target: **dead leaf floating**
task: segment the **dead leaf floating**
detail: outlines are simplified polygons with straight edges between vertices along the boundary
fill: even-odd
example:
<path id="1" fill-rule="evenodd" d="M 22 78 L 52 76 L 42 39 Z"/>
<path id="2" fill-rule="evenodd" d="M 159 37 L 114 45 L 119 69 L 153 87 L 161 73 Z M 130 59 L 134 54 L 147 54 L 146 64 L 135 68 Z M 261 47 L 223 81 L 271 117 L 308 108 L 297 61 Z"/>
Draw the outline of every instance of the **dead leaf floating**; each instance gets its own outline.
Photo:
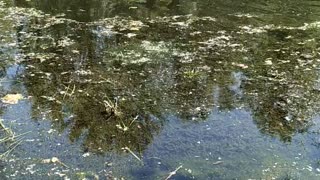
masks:
<path id="1" fill-rule="evenodd" d="M 19 100 L 23 99 L 23 96 L 20 94 L 8 94 L 2 98 L 1 99 L 3 103 L 10 104 L 16 104 L 20 101 Z"/>

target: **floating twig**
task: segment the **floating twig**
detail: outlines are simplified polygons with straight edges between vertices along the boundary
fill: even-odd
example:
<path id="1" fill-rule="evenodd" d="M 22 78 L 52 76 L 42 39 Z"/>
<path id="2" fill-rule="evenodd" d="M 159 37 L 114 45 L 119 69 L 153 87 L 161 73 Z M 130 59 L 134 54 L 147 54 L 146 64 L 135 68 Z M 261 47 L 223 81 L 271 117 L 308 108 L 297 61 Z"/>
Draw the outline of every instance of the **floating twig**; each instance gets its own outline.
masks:
<path id="1" fill-rule="evenodd" d="M 223 161 L 217 161 L 212 164 L 214 165 L 218 165 L 223 163 Z"/>
<path id="2" fill-rule="evenodd" d="M 180 166 L 173 171 L 169 173 L 169 175 L 164 179 L 167 180 L 168 180 L 177 173 L 177 171 L 183 167 L 181 164 Z"/>
<path id="3" fill-rule="evenodd" d="M 42 163 L 56 163 L 61 165 L 67 168 L 69 168 L 69 166 L 68 166 L 61 161 L 56 157 L 52 157 L 51 159 L 44 159 L 43 158 Z"/>

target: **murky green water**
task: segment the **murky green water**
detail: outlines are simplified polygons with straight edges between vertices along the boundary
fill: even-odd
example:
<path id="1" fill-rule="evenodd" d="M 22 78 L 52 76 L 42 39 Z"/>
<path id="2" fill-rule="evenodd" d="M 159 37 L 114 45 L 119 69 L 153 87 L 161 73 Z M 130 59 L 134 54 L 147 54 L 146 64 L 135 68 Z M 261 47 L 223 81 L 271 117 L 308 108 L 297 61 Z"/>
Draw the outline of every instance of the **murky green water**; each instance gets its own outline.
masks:
<path id="1" fill-rule="evenodd" d="M 167 179 L 320 179 L 320 43 L 320 5 L 319 1 L 277 0 L 264 1 L 194 0 L 130 0 L 94 0 L 45 1 L 1 0 L 0 5 L 0 94 L 3 98 L 8 94 L 22 94 L 24 98 L 17 103 L 8 104 L 2 97 L 1 114 L 2 123 L 17 135 L 22 134 L 18 139 L 19 144 L 13 148 L 9 143 L 1 143 L 0 151 L 13 150 L 0 161 L 0 179 Z M 4 136 L 6 131 L 1 131 L 0 135 Z"/>

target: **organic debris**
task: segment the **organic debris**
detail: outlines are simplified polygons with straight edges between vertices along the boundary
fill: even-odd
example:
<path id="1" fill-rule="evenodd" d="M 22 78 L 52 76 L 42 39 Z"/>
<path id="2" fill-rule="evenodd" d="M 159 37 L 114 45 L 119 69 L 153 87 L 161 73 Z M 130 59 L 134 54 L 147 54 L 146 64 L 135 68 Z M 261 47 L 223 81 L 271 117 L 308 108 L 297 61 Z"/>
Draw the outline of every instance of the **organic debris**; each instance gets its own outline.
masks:
<path id="1" fill-rule="evenodd" d="M 223 161 L 217 161 L 212 164 L 214 165 L 218 165 L 223 163 Z"/>
<path id="2" fill-rule="evenodd" d="M 181 169 L 183 166 L 181 165 L 173 171 L 169 173 L 169 175 L 164 179 L 167 180 L 168 180 L 177 173 L 177 171 Z"/>
<path id="3" fill-rule="evenodd" d="M 67 168 L 69 168 L 67 165 L 62 162 L 56 157 L 52 157 L 51 159 L 44 159 L 43 158 L 42 163 L 48 164 L 49 163 L 56 163 L 61 165 Z"/>
<path id="4" fill-rule="evenodd" d="M 134 156 L 138 161 L 142 162 L 141 158 L 140 158 L 129 148 L 127 147 L 126 147 L 122 148 L 122 149 L 126 150 Z"/>
<path id="5" fill-rule="evenodd" d="M 4 136 L 1 140 L 0 138 L 0 144 L 5 144 L 7 145 L 7 149 L 4 153 L 0 154 L 0 159 L 6 158 L 14 149 L 24 141 L 23 139 L 25 134 L 30 133 L 28 132 L 19 135 L 15 135 L 13 131 L 9 128 L 4 125 L 3 120 L 0 120 L 0 126 L 4 131 Z M 6 144 L 7 143 L 9 144 Z"/>
<path id="6" fill-rule="evenodd" d="M 23 99 L 23 96 L 20 94 L 8 94 L 2 98 L 1 99 L 3 103 L 10 104 L 16 104 L 20 101 L 19 100 Z"/>

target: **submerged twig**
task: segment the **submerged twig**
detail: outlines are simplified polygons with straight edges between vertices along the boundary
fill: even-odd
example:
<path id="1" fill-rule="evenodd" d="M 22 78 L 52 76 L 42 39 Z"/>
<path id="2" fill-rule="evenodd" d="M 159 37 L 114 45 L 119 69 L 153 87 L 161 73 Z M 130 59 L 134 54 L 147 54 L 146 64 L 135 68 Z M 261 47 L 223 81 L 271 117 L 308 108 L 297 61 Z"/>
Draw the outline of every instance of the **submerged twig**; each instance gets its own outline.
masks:
<path id="1" fill-rule="evenodd" d="M 169 173 L 169 175 L 164 179 L 167 180 L 168 180 L 177 173 L 177 171 L 181 169 L 183 166 L 181 165 L 173 171 Z"/>
<path id="2" fill-rule="evenodd" d="M 74 83 L 72 91 L 70 94 L 72 96 L 74 94 L 76 87 Z"/>
<path id="3" fill-rule="evenodd" d="M 108 100 L 104 100 L 103 103 L 105 107 L 106 112 L 110 113 L 109 117 L 108 118 L 108 119 L 113 116 L 117 117 L 121 117 L 122 116 L 122 112 L 119 110 L 118 105 L 118 100 L 116 97 L 113 103 L 107 95 L 106 98 Z"/>
<path id="4" fill-rule="evenodd" d="M 33 132 L 31 131 L 27 131 L 27 132 L 20 134 L 16 136 L 13 137 L 16 138 L 17 138 L 29 133 Z"/>
<path id="5" fill-rule="evenodd" d="M 126 150 L 130 153 L 138 160 L 141 162 L 143 161 L 133 152 L 133 150 L 132 152 L 130 148 L 126 147 L 122 148 L 125 150 Z"/>
<path id="6" fill-rule="evenodd" d="M 118 108 L 117 107 L 117 103 L 112 103 L 112 101 L 108 98 L 110 97 L 106 96 L 107 100 L 105 101 L 104 102 L 107 108 L 108 107 L 114 109 Z"/>
<path id="7" fill-rule="evenodd" d="M 71 92 L 69 93 L 71 82 L 69 82 L 68 86 L 63 85 L 67 88 L 66 89 L 64 93 L 63 100 L 65 99 L 66 95 L 70 96 L 71 97 L 74 93 L 76 89 L 75 83 L 74 85 L 73 83 L 73 88 Z"/>
<path id="8" fill-rule="evenodd" d="M 69 84 L 66 89 L 65 93 L 63 97 L 63 101 L 65 98 L 65 97 L 67 94 L 69 90 L 70 86 L 70 84 Z"/>
<path id="9" fill-rule="evenodd" d="M 0 139 L 0 144 L 3 143 L 4 143 L 13 139 L 9 137 L 5 137 L 5 138 Z"/>
<path id="10" fill-rule="evenodd" d="M 15 142 L 10 145 L 10 146 L 14 145 L 14 146 L 5 152 L 0 155 L 0 159 L 1 159 L 8 156 L 15 148 L 23 142 L 23 140 L 22 140 Z"/>
<path id="11" fill-rule="evenodd" d="M 131 122 L 129 125 L 129 127 L 138 119 L 139 115 L 137 115 Z"/>
<path id="12" fill-rule="evenodd" d="M 7 132 L 5 133 L 8 133 L 8 135 L 13 137 L 14 135 L 14 134 L 11 129 L 7 128 L 3 123 L 2 118 L 0 121 L 0 125 L 3 130 Z"/>
<path id="13" fill-rule="evenodd" d="M 11 144 L 8 145 L 8 150 L 1 154 L 0 155 L 0 159 L 1 159 L 8 156 L 15 148 L 23 142 L 23 138 L 22 136 L 31 132 L 31 131 L 26 132 L 18 135 L 16 136 L 10 128 L 8 128 L 4 125 L 2 120 L 0 120 L 0 127 L 5 131 L 6 135 L 7 136 L 1 139 L 0 138 L 0 143 L 5 143 L 11 141 Z"/>

